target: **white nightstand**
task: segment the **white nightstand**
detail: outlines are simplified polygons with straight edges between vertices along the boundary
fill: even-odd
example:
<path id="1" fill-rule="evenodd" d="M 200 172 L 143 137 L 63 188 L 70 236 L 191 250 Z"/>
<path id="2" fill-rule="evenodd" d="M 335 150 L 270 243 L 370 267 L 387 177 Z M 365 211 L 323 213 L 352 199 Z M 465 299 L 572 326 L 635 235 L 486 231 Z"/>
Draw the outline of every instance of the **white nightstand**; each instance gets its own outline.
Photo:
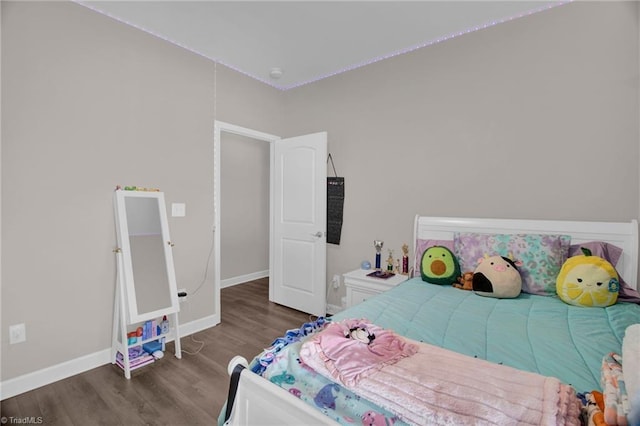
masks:
<path id="1" fill-rule="evenodd" d="M 397 274 L 395 276 L 385 279 L 367 276 L 367 275 L 375 271 L 371 269 L 367 270 L 359 269 L 343 274 L 343 279 L 346 289 L 346 308 L 362 302 L 372 296 L 388 290 L 394 287 L 409 278 L 407 275 Z"/>

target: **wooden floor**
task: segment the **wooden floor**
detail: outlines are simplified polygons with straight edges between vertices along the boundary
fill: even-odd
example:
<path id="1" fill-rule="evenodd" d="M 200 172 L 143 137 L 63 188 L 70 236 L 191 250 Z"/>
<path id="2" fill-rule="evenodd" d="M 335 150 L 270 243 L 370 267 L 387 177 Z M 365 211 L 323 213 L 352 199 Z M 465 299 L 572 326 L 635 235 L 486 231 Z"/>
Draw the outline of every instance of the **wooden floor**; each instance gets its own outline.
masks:
<path id="1" fill-rule="evenodd" d="M 221 293 L 221 324 L 209 329 L 181 339 L 183 354 L 181 361 L 173 356 L 173 344 L 168 344 L 165 357 L 155 363 L 133 372 L 131 380 L 125 379 L 120 368 L 110 364 L 89 371 L 2 401 L 0 407 L 3 425 L 17 422 L 55 425 L 214 425 L 227 395 L 229 378 L 226 365 L 233 356 L 241 355 L 250 360 L 288 329 L 298 327 L 309 319 L 310 315 L 268 302 L 268 278 L 223 289 Z M 186 351 L 195 353 L 202 345 L 201 350 L 194 355 L 187 354 Z"/>

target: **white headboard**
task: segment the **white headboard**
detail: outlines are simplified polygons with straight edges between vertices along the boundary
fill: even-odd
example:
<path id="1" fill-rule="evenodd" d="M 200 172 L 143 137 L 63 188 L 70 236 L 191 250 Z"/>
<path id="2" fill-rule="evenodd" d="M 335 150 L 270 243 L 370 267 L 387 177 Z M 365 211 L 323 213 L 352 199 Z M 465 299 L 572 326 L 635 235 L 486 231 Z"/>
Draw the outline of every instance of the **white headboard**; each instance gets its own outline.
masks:
<path id="1" fill-rule="evenodd" d="M 418 239 L 453 240 L 453 232 L 497 233 L 512 234 L 555 234 L 570 235 L 572 244 L 594 241 L 601 241 L 613 244 L 623 249 L 622 257 L 617 263 L 616 268 L 627 284 L 638 289 L 638 224 L 636 220 L 628 222 L 603 222 L 505 219 L 431 217 L 416 215 L 414 227 L 414 255 Z M 419 270 L 419 265 L 414 265 L 415 270 Z"/>

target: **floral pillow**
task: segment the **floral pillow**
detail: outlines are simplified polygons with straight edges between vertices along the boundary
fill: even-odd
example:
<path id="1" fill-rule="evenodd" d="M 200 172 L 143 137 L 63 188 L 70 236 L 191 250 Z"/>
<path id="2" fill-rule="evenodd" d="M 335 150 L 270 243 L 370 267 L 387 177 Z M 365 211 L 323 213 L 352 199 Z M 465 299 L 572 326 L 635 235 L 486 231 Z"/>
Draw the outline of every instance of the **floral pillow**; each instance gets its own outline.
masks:
<path id="1" fill-rule="evenodd" d="M 530 294 L 547 295 L 556 295 L 556 278 L 563 264 L 567 260 L 571 239 L 569 235 L 517 234 L 489 234 L 467 233 L 454 233 L 454 253 L 458 259 L 463 272 L 475 270 L 478 260 L 486 255 L 501 255 L 522 261 L 522 266 L 518 268 L 522 279 L 522 291 Z"/>

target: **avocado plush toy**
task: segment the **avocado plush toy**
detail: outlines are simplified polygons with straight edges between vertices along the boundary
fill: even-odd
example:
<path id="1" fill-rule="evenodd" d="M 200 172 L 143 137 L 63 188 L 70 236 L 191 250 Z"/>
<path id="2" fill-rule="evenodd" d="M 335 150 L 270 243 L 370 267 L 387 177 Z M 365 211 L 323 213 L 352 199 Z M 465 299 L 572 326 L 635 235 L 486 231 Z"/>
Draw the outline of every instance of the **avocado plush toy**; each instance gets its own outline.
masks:
<path id="1" fill-rule="evenodd" d="M 420 269 L 422 280 L 430 283 L 443 285 L 457 283 L 457 278 L 461 275 L 459 262 L 451 250 L 443 246 L 433 246 L 426 249 L 422 256 Z"/>

